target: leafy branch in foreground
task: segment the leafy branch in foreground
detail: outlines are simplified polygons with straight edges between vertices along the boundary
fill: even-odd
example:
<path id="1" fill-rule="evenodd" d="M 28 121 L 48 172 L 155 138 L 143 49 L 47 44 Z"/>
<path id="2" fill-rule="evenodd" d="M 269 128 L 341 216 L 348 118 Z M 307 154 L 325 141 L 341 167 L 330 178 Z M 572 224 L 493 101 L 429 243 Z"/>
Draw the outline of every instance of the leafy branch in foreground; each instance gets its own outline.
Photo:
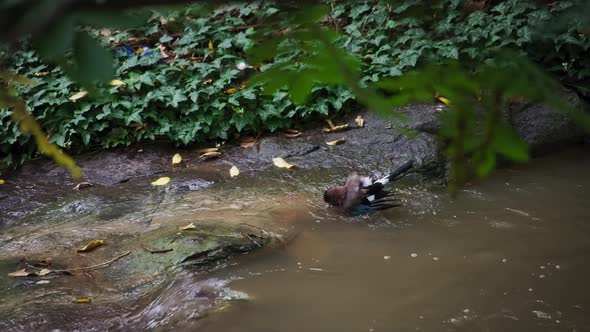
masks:
<path id="1" fill-rule="evenodd" d="M 26 106 L 25 101 L 18 97 L 10 95 L 10 85 L 14 82 L 31 86 L 35 85 L 36 82 L 17 75 L 4 73 L 0 72 L 0 86 L 6 86 L 8 89 L 0 89 L 0 106 L 12 109 L 12 118 L 15 123 L 19 124 L 21 132 L 32 134 L 35 138 L 37 146 L 40 152 L 56 161 L 60 165 L 66 167 L 70 172 L 74 178 L 78 179 L 82 177 L 82 172 L 80 168 L 76 166 L 75 161 L 70 157 L 62 152 L 62 150 L 55 144 L 48 142 L 47 137 L 33 116 L 26 111 Z"/>

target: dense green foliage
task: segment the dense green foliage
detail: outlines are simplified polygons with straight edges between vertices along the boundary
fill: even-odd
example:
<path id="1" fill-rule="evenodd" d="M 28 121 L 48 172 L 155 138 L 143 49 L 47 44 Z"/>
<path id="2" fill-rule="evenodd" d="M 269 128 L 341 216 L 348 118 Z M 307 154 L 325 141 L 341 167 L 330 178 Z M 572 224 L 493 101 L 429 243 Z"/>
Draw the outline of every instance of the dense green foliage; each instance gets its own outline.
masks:
<path id="1" fill-rule="evenodd" d="M 321 43 L 315 43 L 302 32 L 294 38 L 288 38 L 292 24 L 306 24 L 323 17 L 321 10 L 317 16 L 302 13 L 289 20 L 271 3 L 253 2 L 224 6 L 208 17 L 193 15 L 192 9 L 154 14 L 143 28 L 132 30 L 92 30 L 94 34 L 115 50 L 117 63 L 115 77 L 126 84 L 118 86 L 104 86 L 95 93 L 76 101 L 67 99 L 83 88 L 63 74 L 63 68 L 44 63 L 26 43 L 17 50 L 4 50 L 1 56 L 10 71 L 34 78 L 40 83 L 32 88 L 21 88 L 20 93 L 53 142 L 63 147 L 80 150 L 95 146 L 108 147 L 130 144 L 137 141 L 165 139 L 183 145 L 206 140 L 227 140 L 238 134 L 292 127 L 301 121 L 352 109 L 358 94 L 340 85 L 318 84 L 318 66 L 322 82 L 341 84 L 344 78 L 338 76 L 340 66 L 322 58 Z M 419 1 L 407 0 L 396 6 L 387 2 L 332 2 L 327 17 L 322 20 L 322 25 L 332 27 L 323 34 L 337 46 L 328 49 L 346 61 L 345 68 L 360 69 L 361 87 L 386 78 L 394 77 L 425 64 L 443 64 L 458 60 L 467 70 L 477 68 L 491 59 L 499 48 L 511 48 L 527 54 L 553 74 L 584 91 L 590 76 L 590 59 L 584 56 L 590 45 L 589 33 L 578 30 L 578 22 L 573 21 L 556 34 L 538 29 L 570 8 L 574 1 L 560 1 L 550 7 L 527 1 L 505 1 L 489 8 L 472 11 L 461 1 L 444 1 L 424 5 Z M 0 153 L 5 156 L 0 167 L 19 163 L 32 155 L 34 148 L 31 138 L 20 133 L 7 110 L 0 110 Z M 264 60 L 258 68 L 261 72 L 273 67 L 276 72 L 263 91 L 259 85 L 249 83 L 235 65 L 245 59 Z M 123 46 L 144 50 L 136 55 L 120 51 Z M 310 61 L 301 60 L 305 53 L 320 55 Z M 90 59 L 101 50 L 95 50 L 83 59 Z M 92 60 L 84 65 L 92 68 Z M 370 106 L 371 98 L 363 101 Z"/>

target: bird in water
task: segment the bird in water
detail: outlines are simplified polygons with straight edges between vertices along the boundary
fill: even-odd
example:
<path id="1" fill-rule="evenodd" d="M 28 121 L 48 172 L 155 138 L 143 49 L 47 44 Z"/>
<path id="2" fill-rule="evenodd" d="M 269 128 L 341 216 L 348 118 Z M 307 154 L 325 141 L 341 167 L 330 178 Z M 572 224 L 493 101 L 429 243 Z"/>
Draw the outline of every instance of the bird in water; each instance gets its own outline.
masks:
<path id="1" fill-rule="evenodd" d="M 392 193 L 384 189 L 386 184 L 397 180 L 406 175 L 413 167 L 414 161 L 410 160 L 398 168 L 389 175 L 377 180 L 372 180 L 371 178 L 354 173 L 349 176 L 343 186 L 333 186 L 327 189 L 324 193 L 324 201 L 334 206 L 338 207 L 351 214 L 356 215 L 371 211 L 388 209 L 394 207 L 400 206 L 399 202 L 394 199 Z"/>

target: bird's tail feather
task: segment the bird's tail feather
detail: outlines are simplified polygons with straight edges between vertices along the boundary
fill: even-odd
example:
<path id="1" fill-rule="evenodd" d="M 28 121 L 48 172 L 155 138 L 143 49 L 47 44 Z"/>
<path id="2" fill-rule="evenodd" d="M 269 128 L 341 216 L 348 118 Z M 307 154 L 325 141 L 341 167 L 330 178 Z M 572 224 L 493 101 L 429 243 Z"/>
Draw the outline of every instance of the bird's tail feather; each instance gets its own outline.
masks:
<path id="1" fill-rule="evenodd" d="M 414 160 L 409 160 L 409 161 L 400 166 L 387 177 L 389 181 L 394 181 L 399 179 L 405 175 L 412 169 L 414 164 Z"/>

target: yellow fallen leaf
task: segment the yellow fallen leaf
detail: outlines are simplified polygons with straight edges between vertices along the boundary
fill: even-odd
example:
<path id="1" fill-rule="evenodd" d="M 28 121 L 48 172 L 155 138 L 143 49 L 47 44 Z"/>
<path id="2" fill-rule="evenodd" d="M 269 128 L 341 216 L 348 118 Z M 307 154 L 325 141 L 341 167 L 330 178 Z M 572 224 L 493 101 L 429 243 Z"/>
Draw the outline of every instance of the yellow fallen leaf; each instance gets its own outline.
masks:
<path id="1" fill-rule="evenodd" d="M 8 273 L 8 276 L 13 277 L 24 277 L 29 276 L 30 273 L 25 270 L 27 269 L 20 269 L 22 270 L 13 271 L 15 272 Z"/>
<path id="2" fill-rule="evenodd" d="M 82 298 L 77 298 L 72 302 L 75 303 L 91 303 L 91 298 L 85 297 L 80 297 Z"/>
<path id="3" fill-rule="evenodd" d="M 230 175 L 231 177 L 235 177 L 239 175 L 240 173 L 239 169 L 235 166 L 231 166 L 233 167 L 230 170 Z"/>
<path id="4" fill-rule="evenodd" d="M 364 127 L 364 118 L 360 115 L 359 115 L 355 118 L 355 122 L 356 122 L 358 127 Z"/>
<path id="5" fill-rule="evenodd" d="M 86 188 L 93 186 L 93 184 L 89 182 L 81 182 L 77 184 L 73 189 L 78 190 Z"/>
<path id="6" fill-rule="evenodd" d="M 209 39 L 208 48 L 211 52 L 212 51 L 214 50 L 214 47 L 211 39 L 210 41 Z"/>
<path id="7" fill-rule="evenodd" d="M 219 148 L 215 147 L 211 148 L 204 148 L 196 150 L 196 152 L 200 153 L 215 152 L 219 151 Z"/>
<path id="8" fill-rule="evenodd" d="M 451 101 L 449 99 L 439 96 L 435 98 L 437 100 L 443 103 L 448 106 L 451 106 Z"/>
<path id="9" fill-rule="evenodd" d="M 326 142 L 327 145 L 333 146 L 341 144 L 345 142 L 346 140 L 344 138 L 341 138 L 337 139 L 333 141 Z"/>
<path id="10" fill-rule="evenodd" d="M 189 230 L 196 229 L 196 225 L 195 227 L 194 223 L 191 223 L 187 225 L 179 228 L 179 229 L 184 231 L 185 230 Z"/>
<path id="11" fill-rule="evenodd" d="M 0 185 L 5 184 L 5 180 L 0 179 Z"/>
<path id="12" fill-rule="evenodd" d="M 237 89 L 235 88 L 230 88 L 226 90 L 225 93 L 228 94 L 233 94 L 237 92 Z"/>
<path id="13" fill-rule="evenodd" d="M 69 100 L 74 101 L 78 100 L 86 96 L 89 93 L 86 91 L 81 91 L 75 94 L 70 97 L 69 96 Z"/>
<path id="14" fill-rule="evenodd" d="M 290 164 L 283 159 L 281 158 L 272 158 L 274 165 L 280 168 L 285 168 L 289 169 L 297 167 L 296 165 Z"/>
<path id="15" fill-rule="evenodd" d="M 172 159 L 172 165 L 174 166 L 179 165 L 182 161 L 182 156 L 178 153 L 174 155 Z"/>
<path id="16" fill-rule="evenodd" d="M 294 129 L 287 129 L 285 134 L 285 137 L 290 138 L 295 138 L 301 136 L 301 131 Z"/>
<path id="17" fill-rule="evenodd" d="M 151 182 L 151 185 L 158 186 L 160 186 L 165 185 L 169 183 L 171 179 L 168 177 L 162 177 L 157 180 L 153 182 Z"/>
<path id="18" fill-rule="evenodd" d="M 34 73 L 34 76 L 39 77 L 40 77 L 44 76 L 48 74 L 48 72 L 38 72 Z"/>
<path id="19" fill-rule="evenodd" d="M 103 245 L 104 245 L 105 241 L 103 240 L 91 240 L 87 245 L 82 248 L 77 250 L 77 252 L 88 252 L 93 250 Z"/>
<path id="20" fill-rule="evenodd" d="M 139 48 L 134 51 L 135 56 L 136 55 L 140 55 L 144 52 L 144 48 L 142 47 Z"/>
<path id="21" fill-rule="evenodd" d="M 324 128 L 323 131 L 328 133 L 333 132 L 342 131 L 346 129 L 348 129 L 349 125 L 348 124 L 344 124 L 344 125 L 335 126 L 331 128 Z"/>
<path id="22" fill-rule="evenodd" d="M 331 119 L 327 119 L 324 121 L 326 121 L 331 129 L 335 127 Z"/>
<path id="23" fill-rule="evenodd" d="M 40 280 L 35 283 L 36 284 L 49 284 L 50 282 L 50 280 Z"/>
<path id="24" fill-rule="evenodd" d="M 115 79 L 110 81 L 110 85 L 115 86 L 125 85 L 125 82 L 124 82 L 120 80 Z"/>
<path id="25" fill-rule="evenodd" d="M 201 154 L 200 158 L 215 158 L 221 156 L 222 154 L 221 152 L 213 151 L 209 152 L 208 152 Z"/>
<path id="26" fill-rule="evenodd" d="M 47 269 L 41 269 L 38 273 L 37 271 L 37 275 L 42 276 L 46 275 L 52 272 L 51 270 Z"/>

